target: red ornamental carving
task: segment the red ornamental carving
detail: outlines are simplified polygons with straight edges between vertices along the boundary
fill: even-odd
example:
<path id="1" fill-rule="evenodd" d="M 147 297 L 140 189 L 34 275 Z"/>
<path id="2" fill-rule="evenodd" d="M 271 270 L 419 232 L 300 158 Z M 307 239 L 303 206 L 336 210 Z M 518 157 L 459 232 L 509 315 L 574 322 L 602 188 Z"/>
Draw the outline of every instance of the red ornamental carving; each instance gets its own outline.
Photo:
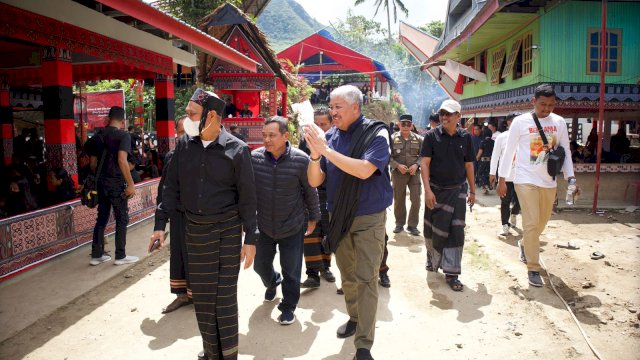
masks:
<path id="1" fill-rule="evenodd" d="M 28 41 L 47 46 L 52 46 L 78 52 L 132 66 L 155 73 L 172 74 L 173 70 L 171 58 L 92 32 L 86 29 L 30 12 L 5 4 L 0 4 L 0 23 L 4 24 L 0 29 L 0 34 L 9 37 Z"/>

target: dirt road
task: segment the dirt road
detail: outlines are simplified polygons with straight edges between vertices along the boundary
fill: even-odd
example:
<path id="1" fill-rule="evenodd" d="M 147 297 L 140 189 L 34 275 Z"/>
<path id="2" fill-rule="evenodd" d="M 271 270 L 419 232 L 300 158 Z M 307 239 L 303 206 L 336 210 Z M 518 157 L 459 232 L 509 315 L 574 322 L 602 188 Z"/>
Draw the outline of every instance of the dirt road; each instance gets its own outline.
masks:
<path id="1" fill-rule="evenodd" d="M 372 353 L 376 359 L 423 359 L 434 358 L 473 359 L 557 358 L 590 359 L 594 357 L 559 299 L 548 286 L 540 289 L 528 287 L 525 267 L 518 261 L 515 243 L 519 235 L 498 238 L 499 215 L 496 196 L 483 196 L 467 219 L 467 239 L 461 279 L 466 288 L 460 294 L 451 291 L 440 274 L 427 274 L 424 268 L 425 251 L 422 238 L 403 233 L 391 235 L 389 245 L 392 288 L 380 288 L 376 341 Z M 195 359 L 201 343 L 192 306 L 164 316 L 159 311 L 174 298 L 169 292 L 168 252 L 162 251 L 104 281 L 95 281 L 96 287 L 0 344 L 0 359 Z M 544 236 L 544 260 L 559 291 L 572 306 L 586 332 L 605 359 L 637 359 L 640 352 L 639 312 L 640 308 L 640 282 L 638 277 L 640 253 L 640 215 L 616 213 L 598 217 L 581 212 L 564 212 L 553 217 Z M 335 337 L 336 328 L 346 320 L 343 298 L 335 293 L 339 284 L 323 283 L 320 289 L 303 292 L 293 325 L 285 327 L 277 323 L 277 303 L 263 303 L 264 288 L 251 268 L 241 272 L 239 287 L 240 319 L 240 359 L 351 359 L 355 352 L 352 339 L 342 340 Z M 35 307 L 48 296 L 25 280 L 21 287 L 26 289 L 22 307 Z M 64 285 L 66 272 L 83 270 L 65 267 L 65 262 L 55 262 L 56 281 Z M 143 243 L 147 237 L 143 228 L 130 242 Z M 598 261 L 588 258 L 593 251 L 602 251 L 606 257 Z M 571 250 L 562 247 L 570 239 L 581 249 Z M 387 228 L 393 229 L 393 215 L 389 212 Z M 55 269 L 40 272 L 45 277 Z"/>

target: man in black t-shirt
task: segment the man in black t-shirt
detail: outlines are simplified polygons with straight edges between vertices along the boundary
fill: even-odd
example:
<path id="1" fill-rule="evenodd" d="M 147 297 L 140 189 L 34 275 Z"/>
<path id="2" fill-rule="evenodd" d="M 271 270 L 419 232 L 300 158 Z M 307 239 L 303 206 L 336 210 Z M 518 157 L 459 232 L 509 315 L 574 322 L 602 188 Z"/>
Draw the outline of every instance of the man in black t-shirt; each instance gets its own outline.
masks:
<path id="1" fill-rule="evenodd" d="M 457 279 L 461 272 L 466 210 L 466 202 L 472 206 L 475 202 L 475 190 L 473 161 L 475 156 L 471 136 L 466 130 L 456 127 L 461 117 L 461 105 L 453 100 L 445 100 L 440 107 L 439 116 L 442 124 L 431 130 L 425 135 L 421 150 L 422 162 L 421 169 L 425 195 L 424 234 L 427 251 L 427 271 L 436 272 L 441 268 L 445 274 L 445 280 L 453 291 L 463 291 L 463 284 Z"/>
<path id="2" fill-rule="evenodd" d="M 123 131 L 125 113 L 123 108 L 115 106 L 110 109 L 109 116 L 109 125 L 93 137 L 87 149 L 91 158 L 91 164 L 92 170 L 96 170 L 104 152 L 104 160 L 98 180 L 98 214 L 94 230 L 91 259 L 90 264 L 95 266 L 112 259 L 109 255 L 104 254 L 104 232 L 112 207 L 113 207 L 116 224 L 115 242 L 116 246 L 116 257 L 115 264 L 119 265 L 137 262 L 138 258 L 134 256 L 127 256 L 125 251 L 127 226 L 129 221 L 128 210 L 128 200 L 135 195 L 135 189 L 127 158 L 131 151 L 131 138 L 128 132 Z"/>

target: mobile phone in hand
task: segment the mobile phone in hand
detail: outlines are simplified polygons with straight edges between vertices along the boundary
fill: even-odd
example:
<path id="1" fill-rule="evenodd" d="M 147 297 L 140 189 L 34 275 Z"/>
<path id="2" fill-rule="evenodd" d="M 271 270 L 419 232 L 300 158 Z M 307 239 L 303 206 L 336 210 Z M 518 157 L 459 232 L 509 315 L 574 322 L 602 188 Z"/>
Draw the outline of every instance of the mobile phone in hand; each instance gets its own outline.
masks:
<path id="1" fill-rule="evenodd" d="M 149 253 L 151 253 L 157 249 L 160 245 L 160 239 L 156 239 L 153 243 L 149 250 Z"/>

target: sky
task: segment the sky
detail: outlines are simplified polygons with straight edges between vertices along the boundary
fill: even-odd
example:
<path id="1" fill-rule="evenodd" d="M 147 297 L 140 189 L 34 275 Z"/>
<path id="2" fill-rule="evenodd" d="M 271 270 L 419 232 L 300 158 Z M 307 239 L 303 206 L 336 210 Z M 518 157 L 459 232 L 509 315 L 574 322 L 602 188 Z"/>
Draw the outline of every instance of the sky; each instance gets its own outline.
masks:
<path id="1" fill-rule="evenodd" d="M 331 23 L 335 24 L 337 19 L 345 20 L 349 7 L 355 15 L 363 15 L 368 18 L 372 18 L 375 11 L 374 4 L 376 0 L 367 0 L 362 4 L 354 7 L 355 0 L 296 0 L 309 14 L 321 23 L 327 25 Z M 398 21 L 402 20 L 414 26 L 422 26 L 433 20 L 442 20 L 444 23 L 448 0 L 402 0 L 410 15 L 406 18 L 401 11 L 398 11 Z M 375 19 L 386 27 L 387 23 L 386 14 L 386 10 L 381 6 Z M 398 23 L 393 24 L 393 7 L 391 7 L 391 22 L 392 32 L 398 32 Z"/>

